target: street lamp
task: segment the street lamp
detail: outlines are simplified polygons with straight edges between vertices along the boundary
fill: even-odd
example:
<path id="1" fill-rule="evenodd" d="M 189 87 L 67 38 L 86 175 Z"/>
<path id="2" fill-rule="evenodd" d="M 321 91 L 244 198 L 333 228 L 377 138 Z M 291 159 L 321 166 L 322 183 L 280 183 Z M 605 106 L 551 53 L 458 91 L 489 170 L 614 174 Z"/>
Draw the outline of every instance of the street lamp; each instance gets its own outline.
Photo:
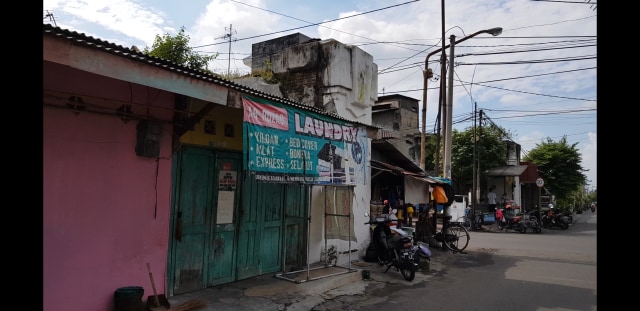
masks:
<path id="1" fill-rule="evenodd" d="M 496 36 L 502 33 L 502 28 L 500 27 L 493 28 L 479 31 L 454 42 L 455 36 L 451 36 L 451 44 L 431 52 L 425 57 L 425 65 L 423 91 L 422 129 L 421 136 L 421 142 L 420 165 L 421 169 L 425 171 L 425 154 L 426 130 L 427 93 L 428 79 L 432 77 L 432 72 L 428 67 L 428 61 L 431 56 L 451 46 L 451 58 L 450 71 L 452 71 L 453 65 L 453 46 L 466 40 L 483 33 L 487 33 Z M 443 177 L 450 177 L 451 163 L 451 157 L 450 153 L 451 145 L 450 131 L 451 127 L 451 111 L 452 103 L 450 99 L 447 103 L 447 107 L 446 116 L 448 120 L 445 125 L 444 136 L 445 134 L 445 150 L 444 155 L 445 159 L 445 163 L 443 171 Z M 452 78 L 452 72 L 449 76 L 450 82 Z M 450 84 L 450 89 L 452 89 L 452 81 Z"/>
<path id="2" fill-rule="evenodd" d="M 501 27 L 494 28 L 477 32 L 458 41 L 455 41 L 455 35 L 450 35 L 450 55 L 449 74 L 448 99 L 446 102 L 446 111 L 445 115 L 447 119 L 445 123 L 445 138 L 444 155 L 443 176 L 451 179 L 452 137 L 452 118 L 453 96 L 453 79 L 454 55 L 454 48 L 455 44 L 459 43 L 476 35 L 482 33 L 488 33 L 494 36 L 500 35 L 503 32 Z"/>

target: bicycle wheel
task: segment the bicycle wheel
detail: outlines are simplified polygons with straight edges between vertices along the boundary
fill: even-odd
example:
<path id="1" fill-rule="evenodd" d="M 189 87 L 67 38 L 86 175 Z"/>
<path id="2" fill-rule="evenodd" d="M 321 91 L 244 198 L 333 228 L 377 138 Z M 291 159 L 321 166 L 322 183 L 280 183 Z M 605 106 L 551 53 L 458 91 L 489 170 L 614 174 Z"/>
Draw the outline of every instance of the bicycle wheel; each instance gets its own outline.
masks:
<path id="1" fill-rule="evenodd" d="M 444 232 L 444 238 L 443 242 L 447 248 L 453 251 L 463 251 L 468 245 L 470 238 L 468 231 L 463 226 L 459 224 L 453 223 L 448 226 Z"/>
<path id="2" fill-rule="evenodd" d="M 471 228 L 471 220 L 470 218 L 466 216 L 463 216 L 458 218 L 457 222 L 461 224 L 465 229 L 470 230 Z"/>

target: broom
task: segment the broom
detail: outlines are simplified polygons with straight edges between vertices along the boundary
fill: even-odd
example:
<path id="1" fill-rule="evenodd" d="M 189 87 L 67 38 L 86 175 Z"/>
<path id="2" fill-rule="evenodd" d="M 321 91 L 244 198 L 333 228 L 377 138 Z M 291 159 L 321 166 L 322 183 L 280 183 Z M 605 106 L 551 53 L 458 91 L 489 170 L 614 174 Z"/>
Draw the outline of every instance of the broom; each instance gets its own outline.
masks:
<path id="1" fill-rule="evenodd" d="M 185 302 L 173 308 L 168 309 L 168 311 L 188 311 L 201 309 L 207 306 L 207 302 L 203 300 L 191 300 L 186 302 Z"/>

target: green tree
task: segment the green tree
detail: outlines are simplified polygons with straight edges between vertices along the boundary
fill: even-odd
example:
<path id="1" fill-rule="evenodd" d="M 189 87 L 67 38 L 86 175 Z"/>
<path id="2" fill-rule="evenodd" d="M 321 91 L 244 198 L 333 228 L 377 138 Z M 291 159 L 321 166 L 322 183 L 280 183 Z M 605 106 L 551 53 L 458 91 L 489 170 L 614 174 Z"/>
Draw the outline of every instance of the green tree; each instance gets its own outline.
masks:
<path id="1" fill-rule="evenodd" d="M 582 173 L 586 170 L 581 166 L 582 158 L 577 148 L 578 142 L 571 145 L 567 143 L 566 135 L 555 143 L 551 138 L 546 137 L 546 140 L 539 144 L 532 150 L 527 155 L 524 160 L 533 162 L 538 168 L 538 173 L 545 181 L 545 187 L 556 197 L 556 201 L 559 207 L 570 205 L 572 199 L 571 194 L 577 189 L 581 189 L 586 183 L 587 177 Z"/>
<path id="2" fill-rule="evenodd" d="M 189 45 L 190 37 L 185 32 L 185 28 L 183 25 L 177 35 L 172 36 L 166 32 L 163 36 L 157 35 L 151 48 L 145 47 L 143 52 L 149 55 L 161 58 L 175 63 L 204 71 L 208 73 L 212 73 L 207 67 L 208 63 L 217 57 L 217 53 L 213 55 L 201 55 L 196 53 Z"/>
<path id="3" fill-rule="evenodd" d="M 473 188 L 473 172 L 474 148 L 477 148 L 477 156 L 480 167 L 478 169 L 481 182 L 486 181 L 486 177 L 484 171 L 506 164 L 506 158 L 507 148 L 504 140 L 508 137 L 505 130 L 499 127 L 493 126 L 476 128 L 477 132 L 474 134 L 474 128 L 470 127 L 463 131 L 453 130 L 452 143 L 452 181 L 459 193 L 465 193 Z M 473 144 L 477 136 L 477 145 Z"/>
<path id="4" fill-rule="evenodd" d="M 435 157 L 437 137 L 436 135 L 428 134 L 427 136 L 426 134 L 425 145 L 425 171 L 430 171 L 435 169 Z"/>

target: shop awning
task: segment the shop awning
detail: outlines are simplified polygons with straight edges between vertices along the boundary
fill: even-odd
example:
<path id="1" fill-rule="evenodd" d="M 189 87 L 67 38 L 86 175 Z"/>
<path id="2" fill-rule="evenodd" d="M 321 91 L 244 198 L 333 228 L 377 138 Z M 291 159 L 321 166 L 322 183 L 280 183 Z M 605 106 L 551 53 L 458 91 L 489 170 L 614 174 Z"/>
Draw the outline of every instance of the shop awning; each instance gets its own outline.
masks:
<path id="1" fill-rule="evenodd" d="M 384 170 L 388 171 L 397 175 L 402 175 L 414 178 L 423 181 L 427 183 L 439 184 L 443 184 L 444 182 L 434 178 L 426 176 L 422 173 L 408 171 L 400 167 L 387 163 L 375 160 L 370 160 L 371 165 L 372 169 Z"/>
<path id="2" fill-rule="evenodd" d="M 503 166 L 494 168 L 486 172 L 487 176 L 495 176 L 499 177 L 504 176 L 504 177 L 511 176 L 519 176 L 526 170 L 528 166 L 526 165 L 513 165 L 509 166 Z"/>

